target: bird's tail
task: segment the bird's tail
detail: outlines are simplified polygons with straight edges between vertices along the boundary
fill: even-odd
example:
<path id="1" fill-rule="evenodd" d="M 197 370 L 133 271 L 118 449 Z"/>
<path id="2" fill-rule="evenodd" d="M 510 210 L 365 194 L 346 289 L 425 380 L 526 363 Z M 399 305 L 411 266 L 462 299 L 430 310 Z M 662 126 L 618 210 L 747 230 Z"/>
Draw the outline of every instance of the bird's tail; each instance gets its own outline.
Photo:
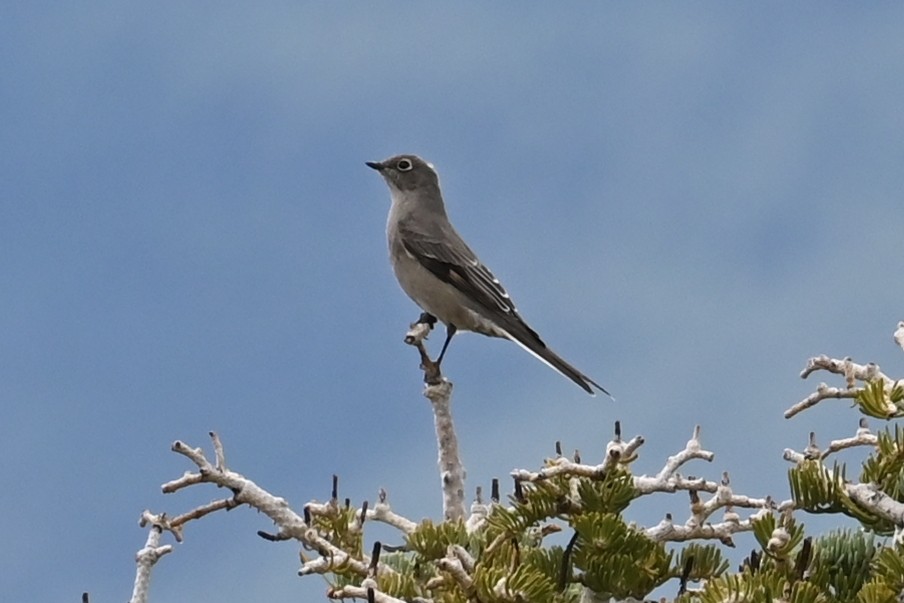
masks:
<path id="1" fill-rule="evenodd" d="M 571 380 L 591 395 L 595 395 L 594 387 L 614 400 L 612 396 L 607 390 L 590 378 L 575 368 L 547 347 L 539 337 L 527 337 L 519 338 L 506 331 L 507 337 L 538 359 L 559 373 Z"/>

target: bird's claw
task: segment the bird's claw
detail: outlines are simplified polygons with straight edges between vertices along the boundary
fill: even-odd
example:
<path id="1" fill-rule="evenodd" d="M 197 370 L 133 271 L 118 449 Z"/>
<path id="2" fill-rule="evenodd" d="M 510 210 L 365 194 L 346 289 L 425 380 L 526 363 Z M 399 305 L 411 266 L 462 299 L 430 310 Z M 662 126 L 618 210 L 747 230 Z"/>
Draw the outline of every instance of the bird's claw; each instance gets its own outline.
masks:
<path id="1" fill-rule="evenodd" d="M 437 319 L 436 317 L 427 312 L 422 312 L 415 324 L 422 324 L 426 325 L 431 329 L 436 325 Z"/>

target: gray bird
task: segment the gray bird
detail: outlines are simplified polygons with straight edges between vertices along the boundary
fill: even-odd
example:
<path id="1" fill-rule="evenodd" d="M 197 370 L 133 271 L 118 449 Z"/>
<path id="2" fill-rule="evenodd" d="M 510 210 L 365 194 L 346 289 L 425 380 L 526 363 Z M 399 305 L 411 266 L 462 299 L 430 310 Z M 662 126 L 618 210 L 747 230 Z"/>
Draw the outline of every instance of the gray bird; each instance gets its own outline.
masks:
<path id="1" fill-rule="evenodd" d="M 433 166 L 415 155 L 398 155 L 381 162 L 365 162 L 383 176 L 390 190 L 392 202 L 387 225 L 387 233 L 391 263 L 401 287 L 411 299 L 428 314 L 421 321 L 433 322 L 438 319 L 446 325 L 446 338 L 440 354 L 435 363 L 438 367 L 454 334 L 460 330 L 509 339 L 593 395 L 592 386 L 609 395 L 604 388 L 554 353 L 522 319 L 510 297 L 499 281 L 463 240 L 448 219 L 441 193 L 438 175 Z"/>

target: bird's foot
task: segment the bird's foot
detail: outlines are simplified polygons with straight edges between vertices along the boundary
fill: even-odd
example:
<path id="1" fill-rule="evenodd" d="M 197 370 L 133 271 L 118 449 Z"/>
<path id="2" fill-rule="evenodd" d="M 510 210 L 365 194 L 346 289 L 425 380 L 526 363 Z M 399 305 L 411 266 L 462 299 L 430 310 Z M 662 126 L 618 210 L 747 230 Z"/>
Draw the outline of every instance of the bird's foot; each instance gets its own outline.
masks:
<path id="1" fill-rule="evenodd" d="M 411 345 L 418 345 L 428 337 L 429 333 L 433 328 L 437 320 L 436 318 L 428 313 L 424 312 L 416 322 L 412 323 L 404 339 L 404 343 Z"/>
<path id="2" fill-rule="evenodd" d="M 415 324 L 424 324 L 428 325 L 432 329 L 437 321 L 436 317 L 427 312 L 422 312 L 419 318 Z"/>

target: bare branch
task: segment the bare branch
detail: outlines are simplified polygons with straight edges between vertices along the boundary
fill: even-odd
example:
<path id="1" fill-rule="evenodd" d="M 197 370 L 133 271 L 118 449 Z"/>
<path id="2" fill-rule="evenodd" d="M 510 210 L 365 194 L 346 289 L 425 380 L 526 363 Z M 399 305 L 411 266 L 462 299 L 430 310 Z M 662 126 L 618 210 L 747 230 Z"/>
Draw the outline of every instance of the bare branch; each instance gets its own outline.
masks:
<path id="1" fill-rule="evenodd" d="M 158 518 L 146 511 L 142 515 L 140 525 L 145 526 L 151 524 L 145 546 L 136 553 L 136 574 L 130 603 L 147 603 L 152 568 L 162 556 L 172 552 L 172 545 L 160 545 L 160 538 L 163 531 L 154 520 Z"/>
<path id="2" fill-rule="evenodd" d="M 816 391 L 810 394 L 802 400 L 785 411 L 784 416 L 787 419 L 791 418 L 797 414 L 814 406 L 823 400 L 828 399 L 855 399 L 861 390 L 857 389 L 853 390 L 827 386 L 825 383 L 820 383 L 817 387 Z"/>
<path id="3" fill-rule="evenodd" d="M 637 436 L 629 441 L 614 440 L 607 445 L 607 453 L 602 463 L 595 465 L 588 465 L 562 457 L 547 460 L 547 466 L 535 472 L 521 469 L 513 470 L 510 474 L 516 481 L 537 482 L 561 475 L 599 479 L 603 478 L 609 470 L 619 463 L 624 457 L 633 460 L 637 449 L 645 442 L 641 436 Z"/>
<path id="4" fill-rule="evenodd" d="M 436 318 L 425 311 L 416 322 L 412 324 L 404 339 L 405 343 L 417 348 L 421 361 L 420 366 L 424 372 L 424 380 L 427 386 L 424 391 L 424 395 L 432 404 L 439 457 L 438 461 L 443 493 L 443 515 L 445 520 L 457 520 L 465 517 L 464 497 L 464 484 L 465 472 L 458 451 L 458 442 L 451 413 L 451 403 L 452 383 L 441 375 L 440 365 L 429 358 L 424 342 L 436 323 Z"/>
<path id="5" fill-rule="evenodd" d="M 443 513 L 445 521 L 463 519 L 465 515 L 464 500 L 464 485 L 465 471 L 458 452 L 458 442 L 451 411 L 451 403 L 452 383 L 444 379 L 441 383 L 427 386 L 423 394 L 430 400 L 433 410 L 438 449 L 438 463 L 440 470 L 443 494 Z"/>
<path id="6" fill-rule="evenodd" d="M 391 525 L 406 535 L 412 533 L 418 526 L 418 524 L 392 511 L 389 504 L 385 502 L 380 502 L 371 510 L 367 511 L 367 518 L 376 521 Z"/>
<path id="7" fill-rule="evenodd" d="M 862 507 L 890 522 L 896 526 L 899 533 L 904 526 L 904 503 L 895 500 L 880 490 L 873 484 L 847 484 L 845 488 L 847 495 L 855 502 Z"/>
<path id="8" fill-rule="evenodd" d="M 823 383 L 818 384 L 816 391 L 810 394 L 802 400 L 785 411 L 784 415 L 786 419 L 794 416 L 826 399 L 855 399 L 864 388 L 856 386 L 856 382 L 872 383 L 878 379 L 882 379 L 889 384 L 895 382 L 882 373 L 877 364 L 871 363 L 864 365 L 854 363 L 850 358 L 834 359 L 824 355 L 809 359 L 806 366 L 799 376 L 805 379 L 818 370 L 822 370 L 835 374 L 841 375 L 845 378 L 846 388 L 830 387 Z"/>
<path id="9" fill-rule="evenodd" d="M 343 587 L 336 588 L 332 588 L 327 591 L 327 597 L 331 599 L 358 599 L 369 600 L 369 590 L 372 595 L 372 600 L 376 603 L 406 603 L 404 600 L 393 597 L 377 590 L 375 581 L 368 579 L 363 582 L 361 586 L 347 585 Z"/>
<path id="10" fill-rule="evenodd" d="M 181 515 L 175 517 L 170 521 L 170 525 L 174 528 L 178 528 L 189 521 L 199 519 L 213 512 L 220 510 L 230 510 L 240 505 L 234 498 L 217 500 L 199 507 Z"/>
<path id="11" fill-rule="evenodd" d="M 746 520 L 740 521 L 733 519 L 715 524 L 687 525 L 675 525 L 668 517 L 655 526 L 645 530 L 646 535 L 653 540 L 661 542 L 682 542 L 697 539 L 715 539 L 729 546 L 734 546 L 732 537 L 734 533 L 752 531 L 753 519 L 759 516 L 759 513 Z"/>
<path id="12" fill-rule="evenodd" d="M 853 437 L 833 440 L 825 450 L 820 450 L 816 444 L 815 434 L 811 431 L 809 444 L 802 453 L 789 448 L 785 449 L 783 453 L 783 459 L 796 464 L 800 464 L 806 461 L 815 459 L 824 460 L 833 454 L 846 449 L 863 446 L 876 447 L 878 443 L 878 437 L 870 432 L 866 419 L 861 417 L 858 429 Z"/>

